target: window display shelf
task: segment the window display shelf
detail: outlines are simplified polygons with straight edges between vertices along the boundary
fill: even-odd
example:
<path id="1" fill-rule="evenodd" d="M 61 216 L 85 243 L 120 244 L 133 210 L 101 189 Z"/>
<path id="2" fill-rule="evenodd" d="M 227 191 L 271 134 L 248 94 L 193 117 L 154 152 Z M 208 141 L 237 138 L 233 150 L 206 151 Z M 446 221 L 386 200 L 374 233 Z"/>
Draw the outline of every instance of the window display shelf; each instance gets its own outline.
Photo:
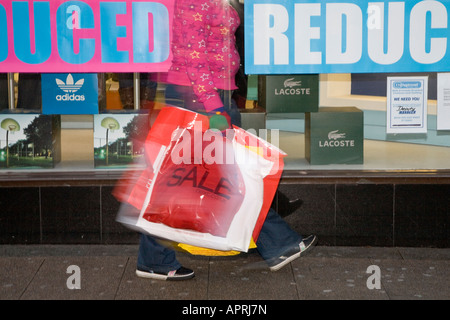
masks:
<path id="1" fill-rule="evenodd" d="M 394 142 L 372 140 L 364 139 L 364 164 L 352 165 L 348 164 L 342 165 L 333 164 L 327 165 L 310 165 L 305 158 L 305 145 L 304 134 L 292 132 L 280 131 L 279 136 L 280 148 L 288 154 L 285 163 L 285 170 L 347 170 L 370 171 L 405 171 L 428 170 L 432 171 L 443 170 L 450 170 L 450 164 L 448 160 L 450 157 L 450 149 L 446 147 Z"/>
<path id="2" fill-rule="evenodd" d="M 32 170 L 18 170 L 2 171 L 0 175 L 0 187 L 11 186 L 67 186 L 90 185 L 114 185 L 119 178 L 121 178 L 125 171 L 123 170 L 107 170 L 85 169 L 80 168 L 77 170 L 62 170 L 55 168 L 54 169 Z"/>
<path id="3" fill-rule="evenodd" d="M 447 160 L 450 156 L 449 148 L 370 140 L 365 140 L 364 154 L 365 158 L 364 164 L 358 165 L 310 165 L 305 156 L 304 135 L 299 133 L 280 131 L 280 148 L 288 154 L 285 160 L 285 165 L 281 183 L 319 184 L 326 183 L 355 183 L 359 184 L 372 183 L 392 183 L 396 184 L 409 183 L 450 183 L 450 165 Z M 114 186 L 125 172 L 138 173 L 140 168 L 112 168 L 96 169 L 91 161 L 79 161 L 71 163 L 61 162 L 51 169 L 19 170 L 3 170 L 0 175 L 0 186 L 23 186 L 60 185 L 64 186 L 87 185 L 103 185 Z"/>

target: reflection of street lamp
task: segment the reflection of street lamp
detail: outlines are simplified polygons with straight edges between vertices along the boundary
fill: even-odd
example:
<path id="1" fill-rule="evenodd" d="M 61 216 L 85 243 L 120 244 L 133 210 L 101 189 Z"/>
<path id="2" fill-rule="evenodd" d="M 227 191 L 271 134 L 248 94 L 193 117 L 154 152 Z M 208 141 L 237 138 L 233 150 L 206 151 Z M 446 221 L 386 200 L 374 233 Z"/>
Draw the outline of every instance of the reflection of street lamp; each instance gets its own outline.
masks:
<path id="1" fill-rule="evenodd" d="M 9 167 L 9 149 L 8 136 L 10 131 L 13 132 L 18 131 L 20 130 L 20 126 L 18 122 L 16 120 L 9 118 L 5 119 L 1 122 L 1 128 L 5 129 L 6 131 L 6 167 Z"/>
<path id="2" fill-rule="evenodd" d="M 106 165 L 108 165 L 108 155 L 109 151 L 108 142 L 108 136 L 109 130 L 113 130 L 111 131 L 117 130 L 121 127 L 120 126 L 118 122 L 115 118 L 109 117 L 105 117 L 101 122 L 101 126 L 105 128 L 106 128 Z"/>

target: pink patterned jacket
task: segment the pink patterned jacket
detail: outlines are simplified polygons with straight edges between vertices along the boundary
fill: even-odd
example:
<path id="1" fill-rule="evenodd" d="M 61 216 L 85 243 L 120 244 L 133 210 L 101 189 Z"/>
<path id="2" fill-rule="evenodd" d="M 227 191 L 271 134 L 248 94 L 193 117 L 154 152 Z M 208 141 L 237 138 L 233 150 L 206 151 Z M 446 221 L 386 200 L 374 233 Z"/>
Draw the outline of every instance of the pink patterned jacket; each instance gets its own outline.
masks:
<path id="1" fill-rule="evenodd" d="M 172 65 L 167 76 L 167 82 L 174 84 L 192 87 L 200 102 L 204 104 L 206 110 L 210 111 L 224 106 L 216 89 L 232 90 L 237 89 L 235 82 L 235 76 L 239 68 L 240 59 L 235 44 L 236 40 L 234 35 L 240 23 L 238 14 L 227 0 L 176 0 L 173 27 L 173 38 L 172 42 L 173 58 Z"/>

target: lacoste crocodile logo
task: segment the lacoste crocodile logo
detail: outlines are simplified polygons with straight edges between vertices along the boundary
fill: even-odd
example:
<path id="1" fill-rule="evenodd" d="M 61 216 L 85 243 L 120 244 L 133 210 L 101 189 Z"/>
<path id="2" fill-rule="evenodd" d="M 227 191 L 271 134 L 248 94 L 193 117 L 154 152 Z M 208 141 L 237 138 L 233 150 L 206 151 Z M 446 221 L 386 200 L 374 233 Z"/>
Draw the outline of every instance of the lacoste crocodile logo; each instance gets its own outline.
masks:
<path id="1" fill-rule="evenodd" d="M 335 130 L 328 133 L 328 138 L 329 140 L 333 139 L 334 140 L 341 139 L 346 137 L 346 134 L 344 133 L 338 133 L 339 130 Z"/>
<path id="2" fill-rule="evenodd" d="M 292 88 L 297 86 L 301 86 L 301 81 L 294 81 L 294 78 L 289 78 L 284 81 L 284 85 L 285 89 L 287 87 Z"/>
<path id="3" fill-rule="evenodd" d="M 65 92 L 70 93 L 74 93 L 78 91 L 82 88 L 83 85 L 85 80 L 83 79 L 78 80 L 75 84 L 74 81 L 73 77 L 70 73 L 68 75 L 65 82 L 57 78 L 56 77 L 56 82 L 59 88 Z"/>

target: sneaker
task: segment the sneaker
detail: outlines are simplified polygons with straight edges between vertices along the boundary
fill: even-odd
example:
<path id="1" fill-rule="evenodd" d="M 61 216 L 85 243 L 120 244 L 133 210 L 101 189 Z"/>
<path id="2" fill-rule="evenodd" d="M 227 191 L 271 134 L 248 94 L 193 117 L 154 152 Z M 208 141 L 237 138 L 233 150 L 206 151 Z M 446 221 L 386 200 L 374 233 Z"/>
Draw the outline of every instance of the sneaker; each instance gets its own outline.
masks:
<path id="1" fill-rule="evenodd" d="M 135 274 L 139 277 L 151 279 L 162 280 L 185 280 L 190 279 L 194 277 L 194 271 L 183 267 L 180 267 L 179 269 L 171 271 L 167 273 L 158 273 L 151 271 L 146 271 L 137 269 Z"/>
<path id="2" fill-rule="evenodd" d="M 271 259 L 268 263 L 271 271 L 276 271 L 280 269 L 289 263 L 298 258 L 302 255 L 309 253 L 310 249 L 316 245 L 317 241 L 317 237 L 314 235 L 310 235 L 302 240 L 299 245 L 292 248 L 285 253 L 285 254 L 273 259 Z"/>

